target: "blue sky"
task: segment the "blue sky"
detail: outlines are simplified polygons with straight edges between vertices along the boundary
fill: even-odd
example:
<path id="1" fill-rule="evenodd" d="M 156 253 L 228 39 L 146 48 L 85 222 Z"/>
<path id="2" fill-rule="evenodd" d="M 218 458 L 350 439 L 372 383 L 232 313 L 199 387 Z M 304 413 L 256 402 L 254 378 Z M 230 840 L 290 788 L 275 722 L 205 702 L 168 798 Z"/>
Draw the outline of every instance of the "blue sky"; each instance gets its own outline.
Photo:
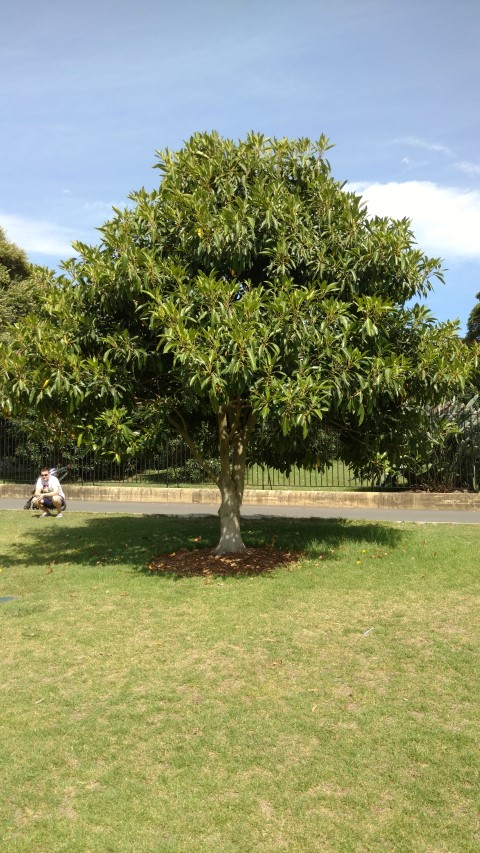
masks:
<path id="1" fill-rule="evenodd" d="M 0 30 L 0 100 L 3 130 L 0 135 L 0 221 L 10 238 L 27 250 L 31 261 L 54 266 L 71 255 L 71 240 L 98 241 L 97 228 L 110 216 L 112 205 L 123 206 L 130 190 L 156 186 L 155 149 L 176 148 L 196 130 L 213 130 L 236 139 L 253 129 L 267 135 L 317 138 L 324 132 L 335 145 L 329 157 L 335 177 L 349 182 L 364 195 L 373 213 L 411 217 L 419 245 L 431 255 L 444 258 L 447 285 L 438 285 L 428 301 L 439 320 L 459 318 L 463 329 L 480 287 L 480 2 L 476 0 L 176 0 L 82 0 L 18 0 L 3 6 Z"/>

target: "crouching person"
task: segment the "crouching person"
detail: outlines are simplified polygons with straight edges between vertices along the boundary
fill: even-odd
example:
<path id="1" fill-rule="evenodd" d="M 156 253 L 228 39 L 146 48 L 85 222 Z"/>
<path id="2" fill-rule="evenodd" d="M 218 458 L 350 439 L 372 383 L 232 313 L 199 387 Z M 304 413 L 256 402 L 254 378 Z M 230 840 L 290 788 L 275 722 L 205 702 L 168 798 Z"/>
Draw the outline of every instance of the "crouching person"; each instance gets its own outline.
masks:
<path id="1" fill-rule="evenodd" d="M 32 508 L 43 510 L 42 517 L 50 516 L 52 508 L 57 510 L 57 518 L 61 518 L 66 505 L 65 496 L 62 487 L 58 478 L 51 473 L 47 467 L 43 467 L 41 471 L 35 487 L 35 494 L 32 501 Z"/>

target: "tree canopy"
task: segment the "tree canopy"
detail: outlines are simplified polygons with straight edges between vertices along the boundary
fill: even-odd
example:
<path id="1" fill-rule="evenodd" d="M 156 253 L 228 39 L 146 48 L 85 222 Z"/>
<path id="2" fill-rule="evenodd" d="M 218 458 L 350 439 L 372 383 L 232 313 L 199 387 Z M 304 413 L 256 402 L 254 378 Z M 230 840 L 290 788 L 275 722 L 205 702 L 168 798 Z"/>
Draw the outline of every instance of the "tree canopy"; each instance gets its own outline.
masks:
<path id="1" fill-rule="evenodd" d="M 480 344 L 480 292 L 476 294 L 477 302 L 470 313 L 467 322 L 467 333 L 465 339 L 467 343 L 473 343 L 475 342 Z"/>
<path id="2" fill-rule="evenodd" d="M 440 259 L 429 259 L 416 245 L 409 221 L 370 216 L 361 198 L 333 178 L 327 158 L 328 139 L 270 139 L 253 132 L 237 143 L 213 133 L 196 134 L 178 151 L 158 152 L 159 188 L 131 193 L 129 204 L 100 229 L 101 245 L 74 244 L 79 256 L 64 263 L 64 273 L 51 285 L 47 300 L 48 318 L 42 323 L 27 321 L 17 332 L 18 348 L 3 357 L 3 410 L 20 411 L 30 405 L 70 421 L 81 437 L 118 454 L 142 441 L 155 442 L 169 430 L 180 434 L 221 491 L 219 552 L 242 550 L 239 516 L 247 455 L 260 461 L 272 458 L 279 468 L 297 461 L 320 465 L 328 461 L 329 444 L 317 438 L 333 431 L 340 436 L 345 457 L 359 466 L 392 455 L 400 437 L 417 430 L 424 406 L 438 404 L 464 383 L 472 357 L 459 338 L 456 323 L 436 324 L 428 310 L 411 300 L 425 295 L 442 274 Z M 206 450 L 215 430 L 218 462 L 213 465 Z"/>
<path id="3" fill-rule="evenodd" d="M 7 239 L 4 229 L 0 226 L 0 339 L 7 340 L 7 327 L 29 314 L 40 310 L 42 293 L 45 288 L 45 282 L 46 270 L 30 263 L 25 251 Z"/>
<path id="4" fill-rule="evenodd" d="M 480 350 L 480 292 L 476 294 L 477 302 L 472 309 L 467 321 L 467 333 L 465 337 L 465 341 L 468 345 L 476 347 L 479 352 Z M 480 391 L 480 366 L 477 365 L 477 367 L 471 379 L 471 384 L 473 389 L 473 393 L 478 394 Z"/>
<path id="5" fill-rule="evenodd" d="M 29 283 L 31 268 L 25 252 L 7 239 L 4 229 L 0 227 L 0 336 L 4 337 L 6 326 L 31 311 L 32 306 Z"/>

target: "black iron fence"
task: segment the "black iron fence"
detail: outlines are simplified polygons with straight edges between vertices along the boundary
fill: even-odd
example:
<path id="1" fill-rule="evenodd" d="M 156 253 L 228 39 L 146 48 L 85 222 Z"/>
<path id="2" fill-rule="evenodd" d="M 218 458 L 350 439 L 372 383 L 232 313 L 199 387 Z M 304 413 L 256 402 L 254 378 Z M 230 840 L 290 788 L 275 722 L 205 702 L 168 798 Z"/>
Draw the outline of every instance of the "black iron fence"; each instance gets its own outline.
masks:
<path id="1" fill-rule="evenodd" d="M 13 423 L 0 420 L 0 482 L 29 483 L 35 480 L 42 466 L 68 469 L 68 483 L 97 484 L 110 482 L 170 486 L 177 486 L 195 483 L 202 484 L 206 482 L 203 470 L 192 458 L 188 447 L 180 440 L 174 440 L 165 444 L 156 451 L 118 463 L 100 458 L 92 451 L 79 447 L 74 443 L 65 442 L 60 445 L 32 438 L 27 431 L 23 430 Z"/>
<path id="2" fill-rule="evenodd" d="M 463 407 L 455 425 L 442 442 L 406 453 L 394 469 L 383 472 L 373 465 L 360 476 L 340 460 L 336 460 L 322 471 L 293 467 L 288 476 L 274 468 L 253 464 L 246 469 L 246 487 L 265 489 L 393 489 L 421 488 L 442 490 L 463 489 L 478 491 L 480 486 L 480 408 Z M 68 468 L 68 483 L 92 484 L 111 483 L 172 487 L 211 484 L 200 465 L 193 459 L 188 448 L 181 439 L 172 440 L 152 452 L 118 463 L 98 458 L 94 453 L 72 443 L 59 446 L 33 439 L 28 432 L 12 422 L 0 419 L 0 483 L 33 483 L 43 465 Z"/>

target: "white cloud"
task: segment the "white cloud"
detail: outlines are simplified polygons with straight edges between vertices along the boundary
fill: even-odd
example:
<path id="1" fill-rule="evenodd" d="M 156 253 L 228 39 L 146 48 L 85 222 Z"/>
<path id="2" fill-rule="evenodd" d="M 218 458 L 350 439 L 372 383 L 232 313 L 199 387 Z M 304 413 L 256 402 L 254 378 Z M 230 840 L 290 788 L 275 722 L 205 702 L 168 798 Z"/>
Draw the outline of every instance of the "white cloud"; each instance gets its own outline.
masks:
<path id="1" fill-rule="evenodd" d="M 420 168 L 428 165 L 428 160 L 416 160 L 409 157 L 405 155 L 400 162 L 408 170 Z"/>
<path id="2" fill-rule="evenodd" d="M 480 165 L 466 161 L 460 161 L 455 163 L 454 162 L 454 167 L 458 170 L 463 172 L 468 175 L 480 175 Z"/>
<path id="3" fill-rule="evenodd" d="M 456 187 L 442 187 L 430 182 L 410 181 L 371 184 L 361 183 L 349 184 L 346 188 L 361 194 L 367 203 L 369 213 L 394 218 L 408 218 L 412 220 L 412 225 L 418 245 L 427 252 L 439 255 L 444 258 L 452 257 L 480 259 L 480 191 L 472 190 L 466 191 Z"/>
<path id="4" fill-rule="evenodd" d="M 113 216 L 113 206 L 119 207 L 124 206 L 126 202 L 120 203 L 95 201 L 91 202 L 87 201 L 82 204 L 82 211 L 91 214 L 105 216 Z"/>
<path id="5" fill-rule="evenodd" d="M 403 144 L 421 148 L 429 151 L 442 153 L 450 157 L 454 156 L 453 152 L 446 146 L 440 143 L 431 142 L 414 136 L 408 136 L 393 140 L 394 143 Z"/>
<path id="6" fill-rule="evenodd" d="M 70 243 L 79 237 L 72 229 L 44 220 L 35 220 L 10 214 L 0 211 L 0 223 L 4 229 L 8 238 L 28 253 L 34 252 L 51 256 L 71 257 L 74 253 Z"/>

